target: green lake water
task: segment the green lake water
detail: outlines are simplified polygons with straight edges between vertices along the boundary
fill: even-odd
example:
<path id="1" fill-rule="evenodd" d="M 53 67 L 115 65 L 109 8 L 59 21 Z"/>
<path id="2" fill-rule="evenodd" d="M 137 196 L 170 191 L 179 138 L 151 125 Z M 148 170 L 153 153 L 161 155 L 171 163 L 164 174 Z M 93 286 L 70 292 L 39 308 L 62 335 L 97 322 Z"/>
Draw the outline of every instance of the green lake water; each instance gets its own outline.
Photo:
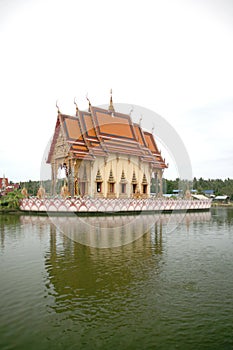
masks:
<path id="1" fill-rule="evenodd" d="M 233 349 L 233 209 L 217 208 L 207 212 L 182 214 L 147 215 L 118 217 L 66 218 L 61 222 L 62 218 L 48 218 L 44 216 L 10 215 L 0 215 L 0 350 L 20 349 L 85 349 L 195 349 L 226 350 Z"/>

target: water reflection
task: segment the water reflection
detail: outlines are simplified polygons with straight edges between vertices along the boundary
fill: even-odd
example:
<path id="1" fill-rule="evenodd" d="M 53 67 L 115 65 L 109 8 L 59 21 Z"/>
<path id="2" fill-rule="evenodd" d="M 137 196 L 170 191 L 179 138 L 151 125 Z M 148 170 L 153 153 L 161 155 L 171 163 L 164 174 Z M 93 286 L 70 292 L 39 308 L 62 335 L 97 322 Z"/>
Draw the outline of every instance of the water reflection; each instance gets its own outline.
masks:
<path id="1" fill-rule="evenodd" d="M 218 222 L 216 223 L 219 225 L 221 225 L 225 224 L 232 225 L 233 221 L 233 208 L 231 207 L 227 208 L 228 207 L 215 207 L 211 209 L 213 220 Z"/>
<path id="2" fill-rule="evenodd" d="M 72 240 L 83 245 L 99 248 L 114 248 L 120 246 L 126 245 L 138 239 L 149 231 L 154 225 L 154 229 L 156 232 L 158 226 L 163 225 L 163 229 L 167 232 L 170 232 L 176 228 L 181 222 L 185 223 L 188 231 L 190 223 L 210 220 L 211 216 L 211 212 L 196 212 L 192 213 L 179 213 L 170 215 L 168 214 L 156 214 L 121 216 L 91 216 L 87 217 L 67 216 L 54 216 L 49 218 L 41 216 L 21 216 L 20 221 L 25 224 L 33 223 L 39 226 L 43 224 L 48 224 L 52 223 L 57 229 L 60 232 Z"/>
<path id="3" fill-rule="evenodd" d="M 102 301 L 106 303 L 106 299 L 110 293 L 116 294 L 116 298 L 123 293 L 126 298 L 130 297 L 130 290 L 139 288 L 148 279 L 151 274 L 159 274 L 163 266 L 163 254 L 165 250 L 163 239 L 163 229 L 171 220 L 171 215 L 141 215 L 137 217 L 128 216 L 86 217 L 80 219 L 76 217 L 55 217 L 52 224 L 49 217 L 22 216 L 20 220 L 24 224 L 32 223 L 40 226 L 44 224 L 49 225 L 50 231 L 49 249 L 45 256 L 45 266 L 47 273 L 46 285 L 49 296 L 56 298 L 51 308 L 59 313 L 82 304 L 82 310 L 77 311 L 77 317 L 86 312 L 90 316 L 90 310 L 85 310 L 85 305 L 89 305 L 92 299 L 91 308 L 95 310 L 92 298 L 98 299 L 98 308 Z M 187 230 L 191 222 L 209 221 L 211 216 L 209 212 L 186 214 L 185 223 Z M 180 221 L 180 213 L 173 218 L 173 225 L 175 220 Z M 101 249 L 95 247 L 106 247 L 106 241 L 109 248 Z M 111 235 L 113 226 L 115 230 L 115 235 Z M 124 243 L 134 240 L 130 245 Z M 66 235 L 60 231 L 66 229 Z M 104 227 L 103 231 L 95 228 Z"/>
<path id="4" fill-rule="evenodd" d="M 20 221 L 20 216 L 16 214 L 1 214 L 0 212 L 0 246 L 3 250 L 5 246 L 5 238 L 6 234 L 9 230 L 9 229 L 13 231 L 12 228 L 16 228 Z"/>
<path id="5" fill-rule="evenodd" d="M 145 229 L 152 219 L 152 224 L 146 233 L 130 244 L 102 249 L 80 244 L 61 232 L 58 226 L 52 223 L 48 217 L 24 215 L 12 218 L 0 216 L 1 239 L 0 260 L 1 301 L 0 332 L 0 349 L 72 349 L 76 347 L 83 349 L 119 349 L 123 348 L 170 349 L 176 348 L 178 343 L 181 349 L 215 349 L 232 348 L 233 299 L 232 294 L 233 245 L 232 224 L 233 211 L 213 209 L 213 216 L 208 212 L 192 213 L 186 214 L 178 229 L 169 233 L 170 227 L 180 221 L 180 216 L 160 215 L 159 217 L 141 216 L 137 226 L 133 224 L 133 218 L 111 217 L 105 220 L 93 217 L 88 221 L 91 233 L 98 236 L 93 229 L 94 225 L 112 226 L 125 227 L 124 220 L 128 221 L 128 228 L 124 234 L 133 236 L 133 230 Z M 65 224 L 74 228 L 74 222 L 67 220 Z M 76 229 L 80 230 L 82 226 L 78 224 Z"/>

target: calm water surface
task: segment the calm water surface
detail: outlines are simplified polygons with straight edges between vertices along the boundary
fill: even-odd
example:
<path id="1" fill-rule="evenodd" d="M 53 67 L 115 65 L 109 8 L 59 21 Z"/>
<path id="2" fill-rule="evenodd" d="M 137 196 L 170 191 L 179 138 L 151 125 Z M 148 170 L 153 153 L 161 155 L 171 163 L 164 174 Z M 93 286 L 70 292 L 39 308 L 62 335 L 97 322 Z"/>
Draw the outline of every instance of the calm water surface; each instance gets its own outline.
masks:
<path id="1" fill-rule="evenodd" d="M 169 214 L 157 217 L 141 238 L 139 230 L 144 230 L 151 217 L 142 215 L 139 224 L 124 229 L 120 226 L 124 220 L 134 221 L 130 218 L 106 218 L 106 228 L 111 221 L 116 226 L 117 238 L 110 231 L 111 241 L 118 239 L 127 243 L 127 235 L 135 235 L 133 242 L 121 246 L 109 248 L 98 248 L 80 243 L 79 239 L 66 235 L 46 217 L 26 216 L 0 215 L 0 349 L 185 349 L 233 349 L 233 209 L 218 208 L 210 212 L 186 214 L 182 222 L 171 230 L 169 224 Z M 103 237 L 97 233 L 95 240 L 109 239 L 106 232 Z M 67 228 L 72 226 L 67 221 Z M 78 225 L 79 229 L 83 230 L 82 225 Z M 88 239 L 93 239 L 91 232 Z"/>

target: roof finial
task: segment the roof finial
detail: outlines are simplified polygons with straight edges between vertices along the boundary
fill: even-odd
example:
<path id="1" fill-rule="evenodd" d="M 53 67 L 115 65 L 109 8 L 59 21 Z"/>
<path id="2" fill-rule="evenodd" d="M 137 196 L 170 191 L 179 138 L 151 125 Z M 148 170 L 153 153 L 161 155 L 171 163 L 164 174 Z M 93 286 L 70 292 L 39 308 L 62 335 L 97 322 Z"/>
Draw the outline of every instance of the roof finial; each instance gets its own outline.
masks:
<path id="1" fill-rule="evenodd" d="M 143 117 L 141 113 L 139 121 L 139 125 L 141 128 L 142 117 Z"/>
<path id="2" fill-rule="evenodd" d="M 155 127 L 153 123 L 151 134 L 152 133 L 153 135 Z"/>
<path id="3" fill-rule="evenodd" d="M 131 104 L 131 108 L 129 112 L 130 118 L 134 110 L 134 106 L 132 105 Z"/>
<path id="4" fill-rule="evenodd" d="M 78 110 L 79 112 L 78 106 L 76 101 L 76 97 L 74 97 L 74 103 L 76 107 L 76 116 L 78 116 Z"/>
<path id="5" fill-rule="evenodd" d="M 110 98 L 109 111 L 114 112 L 115 112 L 113 104 L 112 95 L 112 89 L 110 89 Z"/>
<path id="6" fill-rule="evenodd" d="M 56 106 L 58 114 L 60 114 L 60 110 L 58 104 L 58 100 L 56 100 Z"/>
<path id="7" fill-rule="evenodd" d="M 86 95 L 86 98 L 89 103 L 88 112 L 92 111 L 91 110 L 91 103 L 88 97 L 88 92 Z"/>

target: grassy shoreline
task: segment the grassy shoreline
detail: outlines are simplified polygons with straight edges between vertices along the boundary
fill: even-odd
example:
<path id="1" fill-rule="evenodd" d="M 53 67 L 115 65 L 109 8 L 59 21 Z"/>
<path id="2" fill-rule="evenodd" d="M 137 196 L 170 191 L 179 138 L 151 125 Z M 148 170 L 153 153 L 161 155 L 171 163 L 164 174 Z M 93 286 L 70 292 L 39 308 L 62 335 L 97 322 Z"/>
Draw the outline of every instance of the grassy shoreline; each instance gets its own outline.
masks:
<path id="1" fill-rule="evenodd" d="M 18 214 L 22 213 L 22 211 L 18 209 L 1 208 L 0 209 L 0 214 L 9 214 L 13 213 L 14 214 Z"/>
<path id="2" fill-rule="evenodd" d="M 213 203 L 212 202 L 211 207 L 233 207 L 233 202 L 229 202 L 231 203 Z"/>

